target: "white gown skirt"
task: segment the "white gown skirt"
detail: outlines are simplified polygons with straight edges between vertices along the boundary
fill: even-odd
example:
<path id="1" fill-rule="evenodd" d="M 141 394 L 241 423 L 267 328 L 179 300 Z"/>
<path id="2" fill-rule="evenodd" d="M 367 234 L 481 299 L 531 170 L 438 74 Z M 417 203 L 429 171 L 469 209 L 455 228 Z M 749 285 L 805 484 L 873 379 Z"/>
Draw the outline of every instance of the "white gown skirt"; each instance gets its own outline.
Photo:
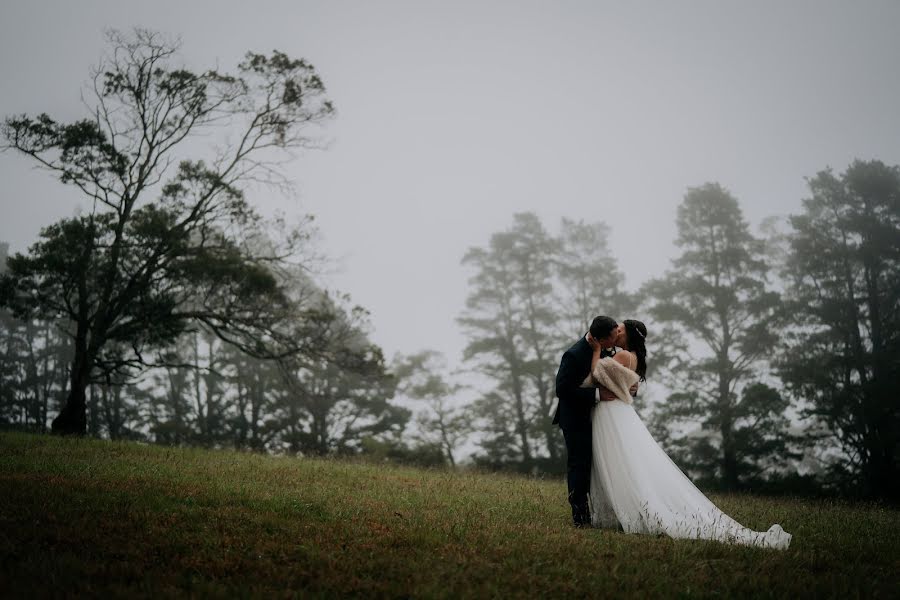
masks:
<path id="1" fill-rule="evenodd" d="M 717 508 L 684 474 L 656 442 L 631 405 L 618 401 L 599 402 L 592 414 L 593 438 L 593 454 L 590 497 L 593 523 L 594 527 L 621 528 L 627 533 L 664 534 L 674 538 L 701 539 L 778 549 L 788 549 L 792 536 L 776 524 L 765 532 L 757 532 L 743 526 Z"/>

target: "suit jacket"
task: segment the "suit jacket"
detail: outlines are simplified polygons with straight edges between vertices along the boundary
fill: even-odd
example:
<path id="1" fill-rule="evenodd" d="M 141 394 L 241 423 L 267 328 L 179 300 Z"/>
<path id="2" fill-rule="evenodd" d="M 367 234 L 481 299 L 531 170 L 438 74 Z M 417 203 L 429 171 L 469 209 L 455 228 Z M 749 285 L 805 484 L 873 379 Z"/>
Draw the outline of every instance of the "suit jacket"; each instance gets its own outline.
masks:
<path id="1" fill-rule="evenodd" d="M 596 401 L 596 388 L 584 388 L 580 387 L 589 373 L 593 351 L 583 335 L 578 341 L 563 354 L 556 378 L 556 393 L 559 403 L 553 422 L 564 429 L 591 428 L 591 410 Z"/>

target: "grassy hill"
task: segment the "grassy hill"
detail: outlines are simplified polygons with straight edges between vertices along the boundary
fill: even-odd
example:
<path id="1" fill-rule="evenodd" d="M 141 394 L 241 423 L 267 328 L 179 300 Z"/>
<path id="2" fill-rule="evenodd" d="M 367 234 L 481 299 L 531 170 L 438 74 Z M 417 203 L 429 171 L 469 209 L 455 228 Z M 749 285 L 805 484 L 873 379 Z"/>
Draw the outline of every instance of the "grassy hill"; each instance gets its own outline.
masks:
<path id="1" fill-rule="evenodd" d="M 0 433 L 0 596 L 25 597 L 77 594 L 111 596 L 207 596 L 528 597 L 568 594 L 611 597 L 634 596 L 891 597 L 900 587 L 900 511 L 874 505 L 732 495 L 713 495 L 714 502 L 744 524 L 761 530 L 778 521 L 795 536 L 790 550 L 782 552 L 569 527 L 564 482 L 475 473 L 419 470 L 340 461 L 285 458 L 240 453 Z"/>

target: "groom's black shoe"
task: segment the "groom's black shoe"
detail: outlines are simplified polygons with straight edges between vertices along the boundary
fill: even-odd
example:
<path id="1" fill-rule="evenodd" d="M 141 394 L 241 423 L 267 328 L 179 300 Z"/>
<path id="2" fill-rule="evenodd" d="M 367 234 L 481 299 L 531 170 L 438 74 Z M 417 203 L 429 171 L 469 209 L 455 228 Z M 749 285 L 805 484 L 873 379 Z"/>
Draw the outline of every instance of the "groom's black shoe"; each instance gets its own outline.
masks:
<path id="1" fill-rule="evenodd" d="M 575 528 L 589 528 L 592 526 L 589 512 L 579 511 L 573 511 L 573 524 Z"/>

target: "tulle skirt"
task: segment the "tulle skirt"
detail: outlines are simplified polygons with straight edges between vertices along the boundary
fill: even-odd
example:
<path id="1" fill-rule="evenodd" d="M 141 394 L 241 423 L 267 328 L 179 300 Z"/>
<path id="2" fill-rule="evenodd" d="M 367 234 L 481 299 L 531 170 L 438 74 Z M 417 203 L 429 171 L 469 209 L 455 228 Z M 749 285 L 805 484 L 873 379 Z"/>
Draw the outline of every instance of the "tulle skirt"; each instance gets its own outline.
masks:
<path id="1" fill-rule="evenodd" d="M 684 474 L 656 442 L 631 405 L 618 401 L 599 402 L 592 415 L 593 437 L 593 456 L 590 497 L 593 526 L 608 528 L 621 528 L 627 533 L 664 534 L 674 538 L 700 539 L 787 550 L 792 536 L 776 524 L 765 532 L 757 532 L 743 526 L 717 508 Z"/>

